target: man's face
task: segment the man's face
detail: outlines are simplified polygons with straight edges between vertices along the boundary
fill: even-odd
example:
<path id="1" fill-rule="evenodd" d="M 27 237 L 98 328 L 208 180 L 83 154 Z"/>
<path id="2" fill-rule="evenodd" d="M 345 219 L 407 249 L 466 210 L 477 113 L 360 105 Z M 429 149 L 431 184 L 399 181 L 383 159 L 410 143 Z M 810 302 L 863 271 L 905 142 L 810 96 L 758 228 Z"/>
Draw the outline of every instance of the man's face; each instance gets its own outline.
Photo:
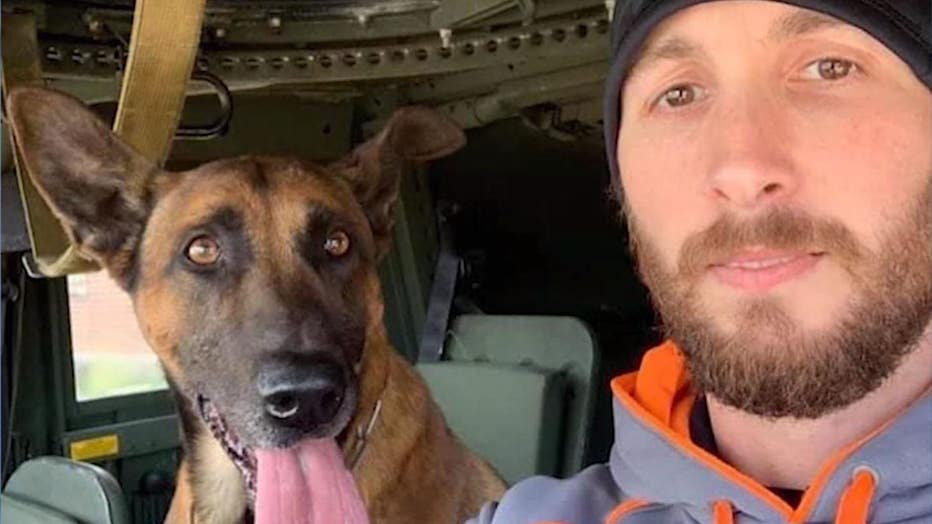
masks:
<path id="1" fill-rule="evenodd" d="M 670 334 L 686 352 L 696 385 L 730 405 L 765 416 L 816 417 L 847 405 L 876 388 L 920 338 L 932 310 L 932 95 L 902 60 L 866 32 L 829 17 L 780 3 L 763 1 L 708 2 L 680 11 L 655 29 L 622 88 L 622 120 L 617 151 L 626 208 L 639 267 Z"/>

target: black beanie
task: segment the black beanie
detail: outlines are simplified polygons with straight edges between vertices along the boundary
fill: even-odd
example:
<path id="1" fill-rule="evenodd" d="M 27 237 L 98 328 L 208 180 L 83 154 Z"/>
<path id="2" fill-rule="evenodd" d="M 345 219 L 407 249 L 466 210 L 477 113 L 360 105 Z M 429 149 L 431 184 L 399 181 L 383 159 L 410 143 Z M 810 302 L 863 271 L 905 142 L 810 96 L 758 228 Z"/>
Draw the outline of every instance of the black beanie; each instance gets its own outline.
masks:
<path id="1" fill-rule="evenodd" d="M 908 64 L 919 79 L 932 90 L 932 39 L 929 34 L 932 23 L 932 0 L 775 0 L 785 3 L 828 14 L 862 29 L 884 44 Z M 612 65 L 606 84 L 604 104 L 604 137 L 612 184 L 616 194 L 620 194 L 620 181 L 616 155 L 617 140 L 620 123 L 620 89 L 627 71 L 645 40 L 658 24 L 672 14 L 684 8 L 712 0 L 616 0 L 612 25 Z"/>

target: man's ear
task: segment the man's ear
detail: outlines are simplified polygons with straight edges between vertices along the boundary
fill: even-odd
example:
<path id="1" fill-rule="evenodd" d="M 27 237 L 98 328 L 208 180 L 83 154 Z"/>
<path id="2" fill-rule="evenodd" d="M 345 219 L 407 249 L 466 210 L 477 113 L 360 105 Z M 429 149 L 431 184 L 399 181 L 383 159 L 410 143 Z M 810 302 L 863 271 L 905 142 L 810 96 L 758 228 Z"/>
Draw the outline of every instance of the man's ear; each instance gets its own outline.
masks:
<path id="1" fill-rule="evenodd" d="M 153 174 L 159 171 L 156 166 L 119 139 L 104 123 L 78 100 L 66 94 L 42 88 L 19 88 L 11 91 L 8 100 L 8 114 L 21 159 L 36 187 L 63 225 L 66 232 L 81 253 L 98 262 L 124 287 L 128 286 L 134 253 L 141 236 L 150 208 L 148 185 Z"/>
<path id="2" fill-rule="evenodd" d="M 435 110 L 424 107 L 406 107 L 396 111 L 378 135 L 359 146 L 348 155 L 330 166 L 348 180 L 358 200 L 367 214 L 375 240 L 378 259 L 387 253 L 391 244 L 391 231 L 394 224 L 394 205 L 398 196 L 401 175 L 412 163 L 423 162 L 448 155 L 462 147 L 466 142 L 465 135 L 453 121 Z"/>

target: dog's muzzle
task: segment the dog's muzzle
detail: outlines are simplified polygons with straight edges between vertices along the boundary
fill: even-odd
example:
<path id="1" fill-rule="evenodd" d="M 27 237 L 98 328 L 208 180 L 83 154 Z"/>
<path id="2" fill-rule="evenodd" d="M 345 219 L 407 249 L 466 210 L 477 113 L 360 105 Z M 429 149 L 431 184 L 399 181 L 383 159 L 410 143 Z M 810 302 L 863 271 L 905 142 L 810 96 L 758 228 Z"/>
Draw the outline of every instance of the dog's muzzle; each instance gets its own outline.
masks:
<path id="1" fill-rule="evenodd" d="M 249 506 L 254 508 L 257 484 L 257 464 L 255 454 L 252 448 L 243 444 L 239 438 L 227 424 L 224 418 L 209 399 L 202 395 L 198 395 L 197 404 L 200 416 L 206 424 L 214 437 L 221 445 L 227 454 L 240 471 L 244 479 Z"/>

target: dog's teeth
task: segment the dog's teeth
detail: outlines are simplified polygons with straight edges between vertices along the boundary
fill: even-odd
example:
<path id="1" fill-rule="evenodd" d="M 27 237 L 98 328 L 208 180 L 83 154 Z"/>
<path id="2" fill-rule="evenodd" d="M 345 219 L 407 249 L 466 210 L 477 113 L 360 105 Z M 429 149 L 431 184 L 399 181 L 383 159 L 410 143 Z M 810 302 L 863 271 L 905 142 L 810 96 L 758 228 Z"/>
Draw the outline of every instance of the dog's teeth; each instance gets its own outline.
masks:
<path id="1" fill-rule="evenodd" d="M 357 362 L 353 367 L 354 374 L 359 375 L 361 371 L 362 367 L 362 362 Z"/>

